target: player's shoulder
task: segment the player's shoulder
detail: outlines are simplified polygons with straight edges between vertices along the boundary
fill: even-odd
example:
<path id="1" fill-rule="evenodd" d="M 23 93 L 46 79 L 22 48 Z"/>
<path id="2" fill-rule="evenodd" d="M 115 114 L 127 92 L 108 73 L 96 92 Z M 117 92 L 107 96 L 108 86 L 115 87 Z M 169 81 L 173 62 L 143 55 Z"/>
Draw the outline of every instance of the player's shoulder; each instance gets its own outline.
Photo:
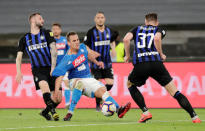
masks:
<path id="1" fill-rule="evenodd" d="M 86 45 L 84 43 L 80 43 L 80 48 L 86 48 Z"/>
<path id="2" fill-rule="evenodd" d="M 93 32 L 94 29 L 96 29 L 96 26 L 94 26 L 88 29 L 90 30 L 86 31 L 89 33 Z"/>
<path id="3" fill-rule="evenodd" d="M 53 32 L 49 29 L 41 28 L 40 31 L 42 32 L 46 32 L 44 33 L 49 34 L 52 38 L 53 36 Z"/>
<path id="4" fill-rule="evenodd" d="M 67 41 L 66 37 L 65 36 L 61 36 L 60 39 L 64 41 L 64 42 Z"/>
<path id="5" fill-rule="evenodd" d="M 19 42 L 24 42 L 26 40 L 26 36 L 30 34 L 31 33 L 27 33 L 23 35 L 22 35 L 19 40 Z"/>

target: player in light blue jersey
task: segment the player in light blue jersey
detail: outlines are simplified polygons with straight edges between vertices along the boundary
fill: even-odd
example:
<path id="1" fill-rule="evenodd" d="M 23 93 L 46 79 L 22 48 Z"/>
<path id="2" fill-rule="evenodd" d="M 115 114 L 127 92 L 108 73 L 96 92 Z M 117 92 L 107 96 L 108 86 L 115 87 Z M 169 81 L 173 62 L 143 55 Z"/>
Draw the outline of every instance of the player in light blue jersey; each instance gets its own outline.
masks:
<path id="1" fill-rule="evenodd" d="M 57 23 L 53 23 L 52 26 L 52 31 L 54 35 L 55 40 L 56 40 L 57 56 L 57 65 L 58 65 L 66 53 L 69 48 L 69 46 L 68 46 L 66 37 L 62 36 L 61 35 L 62 31 L 61 24 Z M 68 72 L 67 72 L 64 77 L 63 80 L 63 81 L 65 85 L 64 93 L 65 99 L 65 106 L 68 108 L 70 104 L 70 97 L 71 93 L 69 87 Z"/>
<path id="2" fill-rule="evenodd" d="M 73 91 L 71 103 L 69 110 L 67 114 L 64 119 L 64 121 L 69 121 L 71 118 L 73 114 L 75 108 L 82 95 L 84 95 L 92 98 L 97 97 L 97 98 L 101 98 L 105 101 L 109 101 L 113 102 L 116 106 L 119 119 L 120 117 L 121 119 L 130 108 L 132 103 L 128 102 L 124 107 L 119 107 L 118 103 L 111 97 L 107 91 L 106 87 L 99 81 L 91 77 L 90 68 L 89 69 L 88 59 L 92 62 L 99 66 L 99 67 L 104 68 L 104 66 L 103 62 L 98 62 L 95 58 L 97 57 L 93 55 L 92 50 L 87 47 L 83 44 L 80 44 L 79 39 L 77 33 L 73 32 L 71 32 L 67 34 L 67 38 L 70 48 L 67 53 L 62 60 L 53 71 L 52 76 L 53 76 L 57 77 L 56 82 L 56 89 L 57 91 L 60 87 L 61 82 L 63 77 L 68 70 L 69 72 L 69 83 L 70 87 Z"/>

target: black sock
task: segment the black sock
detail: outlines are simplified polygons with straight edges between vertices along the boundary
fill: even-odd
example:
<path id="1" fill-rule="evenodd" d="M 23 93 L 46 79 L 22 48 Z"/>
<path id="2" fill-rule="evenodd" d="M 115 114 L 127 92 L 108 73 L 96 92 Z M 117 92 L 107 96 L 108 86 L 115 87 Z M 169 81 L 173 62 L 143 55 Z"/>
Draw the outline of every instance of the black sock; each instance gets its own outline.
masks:
<path id="1" fill-rule="evenodd" d="M 131 95 L 136 104 L 138 105 L 143 112 L 146 112 L 148 110 L 145 104 L 144 98 L 140 91 L 138 90 L 136 86 L 133 85 L 129 88 L 128 88 Z"/>
<path id="2" fill-rule="evenodd" d="M 55 111 L 54 107 L 54 103 L 51 98 L 51 94 L 48 92 L 47 92 L 43 94 L 43 98 L 46 105 L 47 105 L 46 109 L 48 112 L 48 110 L 52 112 L 50 113 L 54 113 Z"/>
<path id="3" fill-rule="evenodd" d="M 99 107 L 100 105 L 100 103 L 102 99 L 100 98 L 96 98 L 96 107 Z"/>
<path id="4" fill-rule="evenodd" d="M 192 118 L 197 115 L 194 111 L 191 105 L 186 97 L 178 91 L 177 91 L 174 96 L 174 97 L 178 102 L 182 108 L 188 112 L 191 117 Z"/>
<path id="5" fill-rule="evenodd" d="M 58 108 L 56 107 L 61 103 L 54 103 L 54 108 Z"/>
<path id="6" fill-rule="evenodd" d="M 107 91 L 110 91 L 113 86 L 113 85 L 108 84 L 105 85 L 107 89 Z"/>

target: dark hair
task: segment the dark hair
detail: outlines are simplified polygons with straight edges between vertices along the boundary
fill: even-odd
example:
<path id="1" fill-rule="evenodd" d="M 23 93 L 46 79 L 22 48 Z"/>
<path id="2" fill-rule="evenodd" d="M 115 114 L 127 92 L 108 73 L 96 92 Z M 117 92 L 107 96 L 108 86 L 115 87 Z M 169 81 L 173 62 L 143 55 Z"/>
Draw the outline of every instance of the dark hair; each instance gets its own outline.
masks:
<path id="1" fill-rule="evenodd" d="M 97 15 L 98 14 L 103 14 L 104 16 L 104 12 L 103 11 L 99 11 L 95 14 Z"/>
<path id="2" fill-rule="evenodd" d="M 158 17 L 157 13 L 150 13 L 145 15 L 145 19 L 148 21 L 157 21 Z"/>
<path id="3" fill-rule="evenodd" d="M 77 35 L 77 33 L 73 31 L 69 32 L 68 32 L 66 36 L 67 40 L 70 41 L 70 36 L 75 35 Z"/>
<path id="4" fill-rule="evenodd" d="M 32 13 L 29 17 L 29 21 L 30 23 L 31 18 L 37 15 L 42 15 L 40 13 L 36 12 L 37 13 Z"/>
<path id="5" fill-rule="evenodd" d="M 53 23 L 52 26 L 57 26 L 61 28 L 61 24 L 57 23 Z"/>

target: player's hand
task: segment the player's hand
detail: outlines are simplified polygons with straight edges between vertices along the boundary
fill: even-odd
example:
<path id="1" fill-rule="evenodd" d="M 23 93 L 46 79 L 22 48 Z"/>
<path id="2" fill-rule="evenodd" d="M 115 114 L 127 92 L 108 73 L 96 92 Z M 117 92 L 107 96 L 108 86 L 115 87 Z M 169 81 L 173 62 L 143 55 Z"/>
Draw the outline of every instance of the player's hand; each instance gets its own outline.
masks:
<path id="1" fill-rule="evenodd" d="M 130 56 L 125 56 L 124 59 L 125 63 L 128 63 L 130 58 Z"/>
<path id="2" fill-rule="evenodd" d="M 98 66 L 103 69 L 104 69 L 104 63 L 101 61 L 97 63 L 97 67 Z"/>
<path id="3" fill-rule="evenodd" d="M 16 78 L 17 83 L 19 83 L 20 84 L 23 79 L 23 75 L 21 73 L 17 73 Z"/>
<path id="4" fill-rule="evenodd" d="M 166 55 L 162 53 L 163 54 L 160 54 L 162 61 L 165 61 L 166 59 Z"/>

